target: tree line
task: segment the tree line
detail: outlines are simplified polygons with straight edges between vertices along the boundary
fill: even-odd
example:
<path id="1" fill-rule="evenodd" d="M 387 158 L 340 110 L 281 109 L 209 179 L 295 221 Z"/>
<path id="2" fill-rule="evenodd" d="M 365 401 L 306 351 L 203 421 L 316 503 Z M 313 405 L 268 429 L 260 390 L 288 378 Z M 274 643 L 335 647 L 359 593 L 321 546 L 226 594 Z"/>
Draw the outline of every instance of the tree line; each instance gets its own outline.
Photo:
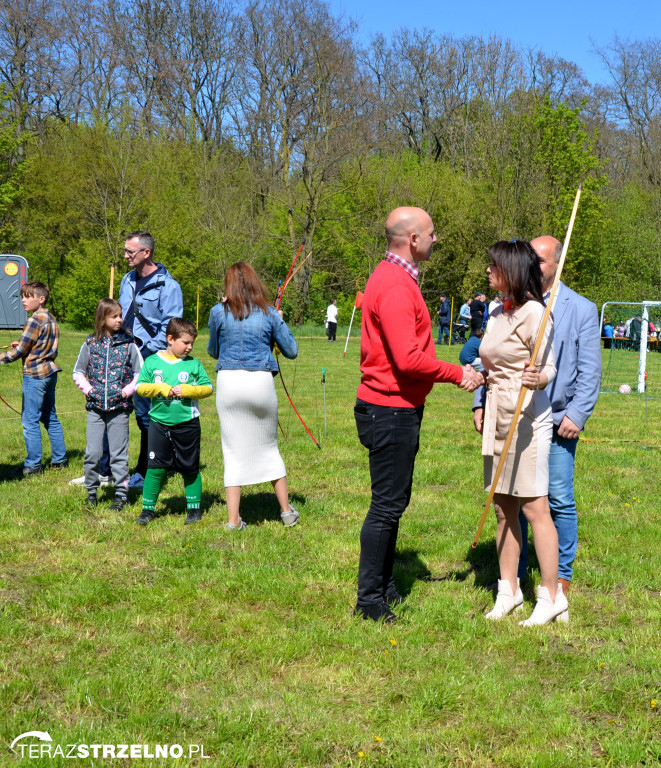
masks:
<path id="1" fill-rule="evenodd" d="M 225 268 L 240 258 L 251 262 L 275 292 L 302 240 L 308 258 L 282 302 L 290 319 L 319 321 L 331 295 L 346 312 L 384 251 L 383 225 L 387 211 L 400 204 L 420 204 L 434 217 L 439 241 L 435 259 L 424 269 L 420 287 L 432 306 L 441 290 L 458 299 L 486 286 L 486 248 L 497 239 L 551 234 L 562 239 L 579 181 L 584 189 L 565 274 L 567 282 L 596 301 L 661 299 L 661 42 L 614 40 L 599 53 L 608 82 L 590 84 L 576 64 L 496 37 L 456 37 L 431 29 L 405 29 L 361 43 L 356 25 L 319 0 L 262 0 L 246 4 L 227 0 L 0 0 L 0 247 L 27 256 L 33 276 L 50 282 L 58 317 L 82 327 L 89 326 L 96 299 L 107 293 L 110 264 L 124 272 L 121 250 L 125 232 L 147 227 L 157 239 L 156 255 L 182 284 L 188 316 L 193 316 L 199 286 L 203 319 L 220 295 Z"/>

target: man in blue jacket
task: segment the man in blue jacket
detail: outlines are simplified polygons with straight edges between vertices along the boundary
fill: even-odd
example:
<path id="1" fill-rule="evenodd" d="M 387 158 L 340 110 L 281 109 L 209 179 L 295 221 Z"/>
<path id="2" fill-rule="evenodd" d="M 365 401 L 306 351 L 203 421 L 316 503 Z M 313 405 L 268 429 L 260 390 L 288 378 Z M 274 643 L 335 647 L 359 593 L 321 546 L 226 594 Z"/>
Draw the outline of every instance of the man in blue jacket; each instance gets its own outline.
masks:
<path id="1" fill-rule="evenodd" d="M 155 247 L 152 235 L 144 230 L 127 234 L 124 249 L 124 256 L 132 270 L 125 274 L 121 281 L 118 299 L 122 308 L 123 328 L 134 336 L 143 359 L 166 347 L 165 330 L 170 318 L 183 316 L 183 298 L 180 286 L 163 265 L 153 260 Z M 150 399 L 136 395 L 132 396 L 136 420 L 141 432 L 141 446 L 137 467 L 129 482 L 129 488 L 142 489 L 147 467 L 147 461 Z M 102 485 L 109 484 L 109 453 L 106 439 L 104 439 L 104 451 L 99 470 Z M 84 485 L 84 476 L 70 481 L 70 485 Z"/>
<path id="2" fill-rule="evenodd" d="M 596 305 L 572 290 L 560 281 L 553 310 L 554 332 L 554 347 L 557 375 L 548 388 L 554 425 L 549 464 L 549 502 L 559 541 L 559 581 L 567 595 L 572 578 L 578 538 L 577 514 L 574 493 L 574 471 L 575 453 L 579 435 L 593 410 L 599 393 L 601 374 L 601 354 L 599 318 Z M 553 237 L 543 236 L 530 241 L 538 255 L 543 277 L 543 289 L 547 301 L 562 252 L 562 244 Z M 521 514 L 523 544 L 519 567 L 519 578 L 525 577 L 527 565 L 527 523 Z M 476 424 L 483 416 L 483 392 L 482 399 L 474 399 L 474 416 Z M 562 619 L 567 620 L 569 615 L 560 615 Z"/>
<path id="3" fill-rule="evenodd" d="M 441 344 L 444 337 L 447 337 L 448 344 L 451 344 L 450 326 L 451 322 L 451 309 L 445 293 L 440 293 L 440 306 L 438 311 L 439 319 L 439 327 L 437 344 Z"/>
<path id="4" fill-rule="evenodd" d="M 183 316 L 183 298 L 180 286 L 161 263 L 154 261 L 155 242 L 150 233 L 144 230 L 127 234 L 124 249 L 124 255 L 131 270 L 122 277 L 118 300 L 122 307 L 123 327 L 133 334 L 144 359 L 157 352 L 166 348 L 166 328 L 170 318 Z M 141 432 L 141 449 L 135 473 L 130 478 L 129 487 L 142 488 L 147 468 L 147 450 L 148 442 L 150 399 L 136 395 L 133 399 L 136 419 Z"/>

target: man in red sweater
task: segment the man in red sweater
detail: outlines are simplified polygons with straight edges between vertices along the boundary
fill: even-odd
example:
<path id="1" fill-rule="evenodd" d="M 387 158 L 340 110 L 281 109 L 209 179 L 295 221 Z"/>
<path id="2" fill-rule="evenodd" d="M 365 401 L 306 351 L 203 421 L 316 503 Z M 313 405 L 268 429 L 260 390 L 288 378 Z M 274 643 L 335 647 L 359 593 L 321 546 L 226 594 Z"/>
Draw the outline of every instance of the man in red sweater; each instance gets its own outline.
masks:
<path id="1" fill-rule="evenodd" d="M 361 342 L 361 381 L 357 394 L 355 416 L 360 442 L 368 449 L 372 492 L 371 504 L 362 528 L 356 614 L 377 621 L 393 622 L 397 619 L 390 607 L 402 600 L 394 584 L 393 568 L 399 521 L 410 500 L 414 464 L 419 445 L 419 434 L 426 397 L 435 382 L 452 383 L 471 393 L 483 381 L 469 365 L 464 368 L 436 359 L 429 312 L 417 284 L 419 263 L 430 259 L 436 238 L 431 216 L 419 207 L 401 207 L 391 212 L 386 221 L 387 253 L 368 281 L 363 299 Z"/>

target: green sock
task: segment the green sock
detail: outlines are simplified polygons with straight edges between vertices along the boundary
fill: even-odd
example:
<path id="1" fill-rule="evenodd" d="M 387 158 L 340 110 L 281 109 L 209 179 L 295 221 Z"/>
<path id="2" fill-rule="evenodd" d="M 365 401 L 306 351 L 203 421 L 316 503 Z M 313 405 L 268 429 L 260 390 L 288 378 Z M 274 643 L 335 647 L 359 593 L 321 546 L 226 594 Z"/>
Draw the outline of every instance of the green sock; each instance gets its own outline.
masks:
<path id="1" fill-rule="evenodd" d="M 144 481 L 142 506 L 144 510 L 154 511 L 162 485 L 167 474 L 167 469 L 161 468 L 148 468 Z"/>
<path id="2" fill-rule="evenodd" d="M 183 479 L 185 488 L 187 508 L 188 511 L 200 509 L 202 492 L 202 482 L 201 473 L 199 473 L 195 476 L 184 476 Z"/>

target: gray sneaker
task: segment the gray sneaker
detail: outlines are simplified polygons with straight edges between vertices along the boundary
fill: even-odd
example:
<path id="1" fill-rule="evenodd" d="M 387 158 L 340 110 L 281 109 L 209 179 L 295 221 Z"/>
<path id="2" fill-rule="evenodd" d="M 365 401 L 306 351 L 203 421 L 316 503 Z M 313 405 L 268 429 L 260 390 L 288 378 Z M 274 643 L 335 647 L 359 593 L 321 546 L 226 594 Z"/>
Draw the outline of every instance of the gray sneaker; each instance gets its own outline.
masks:
<path id="1" fill-rule="evenodd" d="M 225 526 L 226 530 L 230 531 L 237 530 L 244 530 L 248 527 L 244 520 L 240 520 L 239 526 L 228 522 Z"/>
<path id="2" fill-rule="evenodd" d="M 73 479 L 69 481 L 68 485 L 73 486 L 80 486 L 84 485 L 85 479 L 85 475 Z M 111 484 L 110 477 L 99 475 L 99 486 L 107 486 Z"/>
<path id="3" fill-rule="evenodd" d="M 289 503 L 289 511 L 287 512 L 281 513 L 281 517 L 284 527 L 291 527 L 295 526 L 298 522 L 300 516 L 297 510 Z"/>

